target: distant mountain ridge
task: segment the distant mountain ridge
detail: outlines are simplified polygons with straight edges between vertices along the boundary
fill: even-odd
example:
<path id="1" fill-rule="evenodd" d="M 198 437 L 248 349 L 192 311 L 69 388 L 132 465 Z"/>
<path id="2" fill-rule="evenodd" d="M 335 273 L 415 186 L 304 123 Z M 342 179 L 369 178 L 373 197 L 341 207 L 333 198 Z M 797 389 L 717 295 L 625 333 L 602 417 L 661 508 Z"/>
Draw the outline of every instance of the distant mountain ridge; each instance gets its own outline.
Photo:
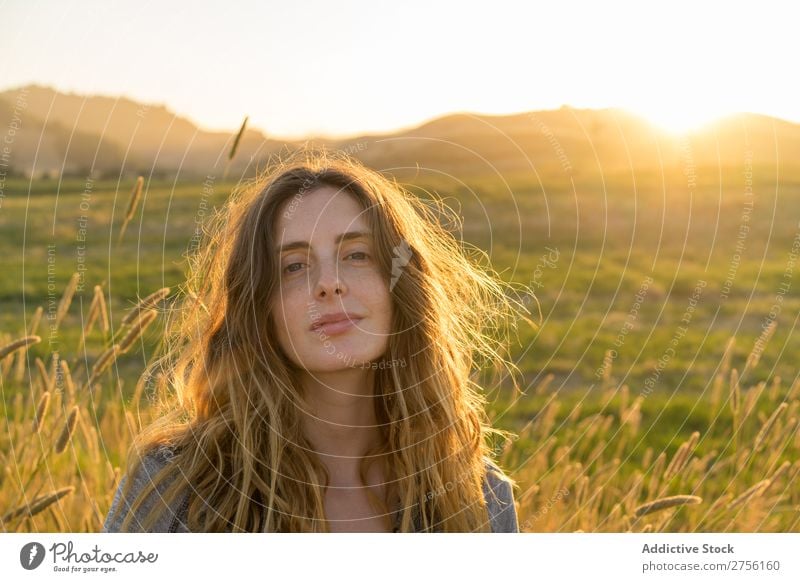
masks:
<path id="1" fill-rule="evenodd" d="M 565 106 L 559 109 L 507 115 L 448 114 L 405 131 L 340 139 L 311 138 L 307 141 L 346 151 L 378 170 L 390 168 L 397 174 L 427 172 L 464 178 L 497 175 L 575 174 L 696 165 L 740 165 L 750 151 L 755 165 L 796 164 L 800 150 L 800 125 L 768 116 L 742 113 L 708 125 L 706 130 L 684 138 L 667 135 L 643 119 L 621 109 L 577 109 Z M 26 176 L 59 175 L 88 176 L 92 167 L 94 176 L 149 175 L 196 177 L 222 174 L 235 133 L 202 131 L 194 123 L 161 105 L 139 103 L 130 99 L 62 93 L 48 87 L 30 85 L 0 92 L 0 131 L 13 132 L 8 165 L 12 171 Z M 230 169 L 231 176 L 250 176 L 273 155 L 299 146 L 303 141 L 283 140 L 249 127 L 243 136 Z"/>

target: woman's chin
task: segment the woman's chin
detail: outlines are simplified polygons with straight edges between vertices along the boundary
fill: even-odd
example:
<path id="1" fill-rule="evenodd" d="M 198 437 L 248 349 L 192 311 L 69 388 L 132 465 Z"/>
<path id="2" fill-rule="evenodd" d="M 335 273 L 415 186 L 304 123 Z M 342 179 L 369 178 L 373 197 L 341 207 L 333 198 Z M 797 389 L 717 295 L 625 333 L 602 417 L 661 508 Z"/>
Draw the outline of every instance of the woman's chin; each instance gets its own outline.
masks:
<path id="1" fill-rule="evenodd" d="M 307 368 L 309 371 L 324 372 L 332 372 L 359 369 L 367 370 L 371 368 L 371 363 L 374 358 L 366 358 L 359 354 L 349 354 L 342 352 L 332 355 L 325 354 L 323 357 L 314 358 L 313 362 L 309 362 Z"/>

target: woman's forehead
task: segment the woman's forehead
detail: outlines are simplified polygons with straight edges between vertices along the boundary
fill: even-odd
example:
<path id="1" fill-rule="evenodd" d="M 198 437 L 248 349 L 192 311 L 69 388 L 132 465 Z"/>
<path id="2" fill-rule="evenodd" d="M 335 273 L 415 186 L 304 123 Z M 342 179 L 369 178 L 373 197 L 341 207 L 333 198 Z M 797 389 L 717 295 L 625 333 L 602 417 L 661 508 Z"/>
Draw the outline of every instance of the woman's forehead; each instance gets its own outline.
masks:
<path id="1" fill-rule="evenodd" d="M 364 232 L 369 231 L 366 212 L 350 192 L 327 186 L 308 193 L 300 193 L 286 202 L 278 216 L 276 227 L 276 243 L 280 246 L 300 241 L 324 241 L 349 232 Z"/>

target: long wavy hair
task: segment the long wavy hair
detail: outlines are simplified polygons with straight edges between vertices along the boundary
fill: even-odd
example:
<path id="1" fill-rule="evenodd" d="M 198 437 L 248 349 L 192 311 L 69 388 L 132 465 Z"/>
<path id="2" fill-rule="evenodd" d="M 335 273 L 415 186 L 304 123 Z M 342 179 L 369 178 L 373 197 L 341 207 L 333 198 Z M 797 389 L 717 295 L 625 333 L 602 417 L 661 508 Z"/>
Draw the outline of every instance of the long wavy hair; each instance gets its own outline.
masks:
<path id="1" fill-rule="evenodd" d="M 486 254 L 460 241 L 447 229 L 447 207 L 434 197 L 425 200 L 346 154 L 305 146 L 281 160 L 279 155 L 263 173 L 235 188 L 225 206 L 210 217 L 197 250 L 187 253 L 189 275 L 168 312 L 162 355 L 149 365 L 143 376 L 156 383 L 155 420 L 135 438 L 128 453 L 128 475 L 136 472 L 147 454 L 164 447 L 175 455 L 134 500 L 121 528 L 127 532 L 134 514 L 159 485 L 171 481 L 160 498 L 172 507 L 189 490 L 187 525 L 192 532 L 330 532 L 322 504 L 329 475 L 301 430 L 299 410 L 308 410 L 290 362 L 280 350 L 271 313 L 261 307 L 270 304 L 279 284 L 279 255 L 273 235 L 277 217 L 296 195 L 326 185 L 348 192 L 361 206 L 374 235 L 376 259 L 388 282 L 402 242 L 408 259 L 390 292 L 394 310 L 385 361 L 406 363 L 376 369 L 374 408 L 384 442 L 361 460 L 362 482 L 372 462 L 383 462 L 387 494 L 383 500 L 369 493 L 372 505 L 389 519 L 390 498 L 400 501 L 400 531 L 484 532 L 490 529 L 482 488 L 487 458 L 494 460 L 498 436 L 508 442 L 515 435 L 492 427 L 486 413 L 487 400 L 477 380 L 488 371 L 498 381 L 510 378 L 517 391 L 516 367 L 507 356 L 509 333 L 526 311 L 512 283 L 506 283 L 485 263 Z M 156 509 L 143 518 L 141 527 L 148 531 L 158 517 Z"/>

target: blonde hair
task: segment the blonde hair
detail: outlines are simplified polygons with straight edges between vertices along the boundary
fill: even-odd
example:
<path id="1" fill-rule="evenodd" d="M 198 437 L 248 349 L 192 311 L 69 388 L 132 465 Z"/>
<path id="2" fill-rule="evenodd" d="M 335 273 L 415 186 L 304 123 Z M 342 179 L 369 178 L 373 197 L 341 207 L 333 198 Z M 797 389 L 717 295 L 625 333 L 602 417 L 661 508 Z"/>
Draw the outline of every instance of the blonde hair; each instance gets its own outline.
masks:
<path id="1" fill-rule="evenodd" d="M 279 532 L 329 532 L 322 505 L 328 474 L 301 431 L 298 411 L 307 409 L 294 381 L 292 365 L 279 348 L 270 312 L 254 307 L 270 305 L 279 277 L 278 253 L 272 235 L 277 216 L 294 197 L 326 185 L 347 191 L 361 204 L 374 235 L 376 259 L 387 280 L 393 275 L 392 261 L 400 244 L 410 252 L 390 291 L 394 314 L 385 360 L 406 363 L 375 370 L 375 411 L 385 443 L 361 460 L 362 481 L 371 462 L 382 461 L 387 481 L 387 498 L 370 500 L 388 516 L 388 499 L 401 500 L 400 531 L 413 531 L 416 519 L 424 531 L 466 532 L 490 530 L 482 487 L 494 434 L 508 439 L 512 434 L 491 427 L 486 414 L 486 400 L 475 379 L 487 366 L 496 373 L 507 373 L 516 389 L 515 367 L 506 356 L 507 331 L 516 327 L 516 307 L 526 310 L 514 297 L 513 288 L 479 263 L 484 254 L 475 249 L 474 256 L 440 224 L 442 205 L 411 195 L 398 184 L 342 153 L 322 151 L 306 146 L 233 192 L 225 210 L 216 212 L 198 253 L 188 255 L 190 269 L 180 307 L 168 320 L 163 355 L 145 373 L 159 381 L 158 419 L 135 438 L 129 454 L 129 475 L 137 470 L 145 454 L 167 446 L 177 454 L 135 499 L 122 527 L 125 531 L 145 497 L 170 478 L 176 476 L 161 498 L 173 508 L 182 494 L 189 490 L 188 524 L 190 531 Z M 157 517 L 155 509 L 142 521 L 145 531 Z"/>

